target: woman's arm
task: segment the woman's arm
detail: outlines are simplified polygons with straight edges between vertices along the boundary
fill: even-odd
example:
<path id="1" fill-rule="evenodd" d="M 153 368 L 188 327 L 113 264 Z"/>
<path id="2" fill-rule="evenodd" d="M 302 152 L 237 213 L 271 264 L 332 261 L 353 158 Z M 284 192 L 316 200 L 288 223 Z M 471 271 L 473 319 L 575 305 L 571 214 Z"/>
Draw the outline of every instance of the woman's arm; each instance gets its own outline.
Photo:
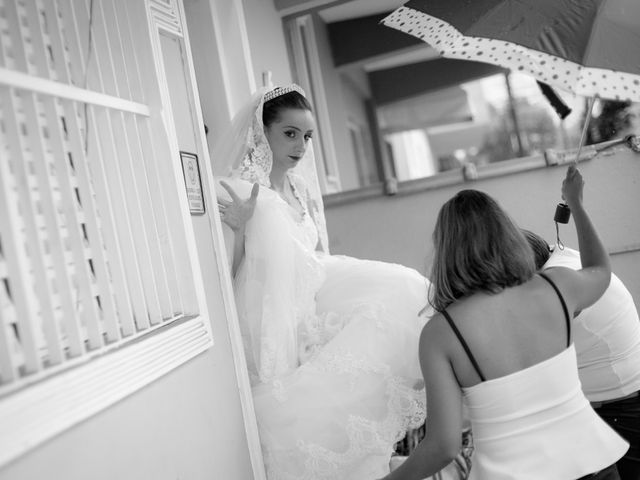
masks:
<path id="1" fill-rule="evenodd" d="M 230 195 L 232 201 L 218 198 L 218 202 L 221 220 L 230 227 L 234 234 L 233 256 L 232 263 L 232 274 L 234 278 L 238 269 L 244 258 L 245 252 L 245 235 L 247 223 L 251 218 L 255 210 L 256 203 L 259 190 L 259 184 L 254 184 L 250 196 L 247 200 L 242 200 L 236 193 L 228 183 L 221 181 L 220 183 Z"/>
<path id="2" fill-rule="evenodd" d="M 604 292 L 609 285 L 611 274 L 611 269 L 609 256 L 583 204 L 583 190 L 584 182 L 580 173 L 576 167 L 572 165 L 568 169 L 562 187 L 562 195 L 572 212 L 577 233 L 582 269 L 577 271 L 565 269 L 551 269 L 552 277 L 561 283 L 563 293 L 569 297 L 567 300 L 573 300 L 574 306 L 574 311 L 579 311 L 593 304 Z"/>
<path id="3" fill-rule="evenodd" d="M 463 423 L 462 416 L 462 394 L 446 351 L 447 340 L 443 327 L 444 321 L 438 313 L 425 325 L 420 338 L 419 355 L 427 396 L 427 410 L 426 435 L 403 464 L 384 478 L 384 480 L 421 480 L 445 468 L 460 453 Z"/>

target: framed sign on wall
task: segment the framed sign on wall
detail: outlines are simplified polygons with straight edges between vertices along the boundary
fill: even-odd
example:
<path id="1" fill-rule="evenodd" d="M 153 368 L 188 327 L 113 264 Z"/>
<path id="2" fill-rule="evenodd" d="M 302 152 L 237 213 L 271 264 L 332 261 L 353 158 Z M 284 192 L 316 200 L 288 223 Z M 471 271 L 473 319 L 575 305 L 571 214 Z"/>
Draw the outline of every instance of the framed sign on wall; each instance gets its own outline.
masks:
<path id="1" fill-rule="evenodd" d="M 189 152 L 180 151 L 182 167 L 190 212 L 193 215 L 201 215 L 205 213 L 205 207 L 204 198 L 198 160 L 198 155 Z"/>

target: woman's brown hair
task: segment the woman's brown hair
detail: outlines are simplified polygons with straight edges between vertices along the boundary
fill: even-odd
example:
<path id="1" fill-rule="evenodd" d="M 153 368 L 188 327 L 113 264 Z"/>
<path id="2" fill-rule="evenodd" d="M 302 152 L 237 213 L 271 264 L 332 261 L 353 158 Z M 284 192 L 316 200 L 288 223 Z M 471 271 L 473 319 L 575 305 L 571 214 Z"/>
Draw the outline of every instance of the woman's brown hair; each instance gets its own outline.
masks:
<path id="1" fill-rule="evenodd" d="M 457 300 L 480 291 L 496 293 L 506 288 L 524 283 L 532 277 L 536 270 L 532 250 L 520 229 L 500 206 L 488 194 L 475 190 L 462 190 L 444 204 L 440 210 L 433 234 L 434 256 L 431 273 L 431 283 L 430 302 L 436 310 L 441 311 Z"/>

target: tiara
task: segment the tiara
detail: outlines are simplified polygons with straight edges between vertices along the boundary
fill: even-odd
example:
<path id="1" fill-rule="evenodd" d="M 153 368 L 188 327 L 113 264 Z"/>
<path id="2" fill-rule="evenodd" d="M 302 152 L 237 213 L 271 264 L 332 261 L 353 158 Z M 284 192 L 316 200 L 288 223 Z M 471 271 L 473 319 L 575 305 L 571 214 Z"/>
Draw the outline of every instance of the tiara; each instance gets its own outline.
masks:
<path id="1" fill-rule="evenodd" d="M 301 87 L 296 84 L 292 84 L 282 87 L 276 87 L 268 92 L 264 96 L 264 101 L 265 103 L 277 97 L 294 91 L 300 94 L 304 97 L 307 97 L 304 91 Z"/>

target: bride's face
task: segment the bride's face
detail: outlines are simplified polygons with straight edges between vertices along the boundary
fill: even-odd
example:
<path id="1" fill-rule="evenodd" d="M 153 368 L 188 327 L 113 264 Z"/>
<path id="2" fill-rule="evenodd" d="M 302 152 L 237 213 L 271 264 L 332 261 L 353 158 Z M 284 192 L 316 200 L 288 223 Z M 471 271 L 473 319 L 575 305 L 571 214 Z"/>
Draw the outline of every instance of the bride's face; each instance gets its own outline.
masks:
<path id="1" fill-rule="evenodd" d="M 277 119 L 270 125 L 265 128 L 265 135 L 268 141 L 273 154 L 273 164 L 288 170 L 296 166 L 305 153 L 311 139 L 315 126 L 315 122 L 311 112 L 304 109 L 286 109 L 281 111 Z"/>

